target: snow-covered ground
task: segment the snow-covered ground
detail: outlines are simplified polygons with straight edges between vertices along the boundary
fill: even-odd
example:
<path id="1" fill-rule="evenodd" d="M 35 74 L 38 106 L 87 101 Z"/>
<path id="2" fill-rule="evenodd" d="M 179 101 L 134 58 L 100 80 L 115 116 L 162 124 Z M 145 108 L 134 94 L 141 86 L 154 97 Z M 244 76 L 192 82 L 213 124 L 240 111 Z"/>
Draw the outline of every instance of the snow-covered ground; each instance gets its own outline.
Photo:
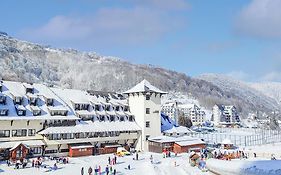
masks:
<path id="1" fill-rule="evenodd" d="M 207 167 L 212 171 L 218 174 L 227 175 L 281 175 L 281 143 L 274 143 L 276 144 L 271 144 L 256 146 L 246 147 L 244 151 L 247 155 L 248 154 L 250 158 L 246 160 L 233 160 L 229 161 L 212 159 L 207 160 Z M 272 153 L 277 160 L 270 160 Z M 257 157 L 255 158 L 253 157 L 254 153 L 256 153 Z"/>
<path id="2" fill-rule="evenodd" d="M 207 167 L 218 174 L 225 175 L 245 175 L 243 174 L 252 175 L 281 175 L 281 143 L 275 143 L 266 145 L 247 147 L 243 150 L 247 154 L 249 154 L 250 158 L 246 160 L 233 160 L 229 161 L 213 159 L 207 160 Z M 152 153 L 140 153 L 138 161 L 134 160 L 135 155 L 117 158 L 117 164 L 113 165 L 113 169 L 116 169 L 118 175 L 171 175 L 206 175 L 213 174 L 210 172 L 203 172 L 196 167 L 192 167 L 189 165 L 188 154 L 181 154 L 176 157 L 172 156 L 171 158 L 163 158 L 162 154 Z M 51 174 L 54 175 L 64 175 L 71 174 L 80 175 L 81 168 L 84 167 L 86 175 L 89 167 L 95 168 L 96 166 L 100 165 L 104 173 L 109 157 L 113 158 L 113 154 L 106 154 L 108 155 L 93 156 L 74 158 L 70 158 L 68 164 L 58 164 L 58 169 L 49 171 L 56 161 L 50 160 L 46 160 L 43 164 L 47 165 L 48 168 L 41 168 L 39 169 L 31 167 L 31 163 L 29 163 L 26 169 L 14 169 L 14 165 L 9 167 L 3 161 L 0 165 L 0 175 L 32 175 L 30 174 L 43 175 Z M 271 154 L 274 154 L 277 160 L 270 160 Z M 153 155 L 153 165 L 150 161 L 150 155 Z M 253 153 L 257 153 L 257 158 L 253 158 Z M 130 163 L 131 170 L 126 169 Z"/>
<path id="3" fill-rule="evenodd" d="M 209 159 L 208 161 L 207 159 L 207 167 L 213 172 L 218 174 L 227 175 L 281 175 L 281 160 L 260 160 L 256 159 L 244 160 L 235 160 L 229 161 L 213 159 Z"/>
<path id="4" fill-rule="evenodd" d="M 120 175 L 168 175 L 172 174 L 181 175 L 208 175 L 208 172 L 203 172 L 196 167 L 190 167 L 188 160 L 188 154 L 181 154 L 176 157 L 167 158 L 163 158 L 162 154 L 150 153 L 140 153 L 138 161 L 132 159 L 136 156 L 133 155 L 124 157 L 117 158 L 117 164 L 112 167 L 117 170 L 117 174 Z M 33 174 L 40 175 L 45 175 L 49 174 L 56 175 L 80 175 L 81 167 L 84 167 L 85 171 L 84 175 L 87 174 L 88 169 L 90 166 L 94 169 L 96 165 L 100 165 L 103 171 L 105 171 L 105 168 L 108 163 L 108 157 L 114 158 L 112 153 L 107 155 L 93 156 L 74 158 L 69 158 L 69 164 L 58 164 L 58 169 L 47 172 L 45 172 L 49 169 L 43 168 L 38 169 L 36 168 L 32 168 L 30 162 L 26 169 L 14 169 L 14 166 L 8 167 L 4 162 L 0 166 L 0 175 L 29 175 Z M 51 168 L 56 161 L 46 161 L 42 164 L 48 164 Z M 151 164 L 150 159 L 150 155 L 153 155 L 153 160 L 155 163 Z M 130 164 L 132 170 L 125 169 Z M 174 165 L 176 161 L 176 166 Z"/>

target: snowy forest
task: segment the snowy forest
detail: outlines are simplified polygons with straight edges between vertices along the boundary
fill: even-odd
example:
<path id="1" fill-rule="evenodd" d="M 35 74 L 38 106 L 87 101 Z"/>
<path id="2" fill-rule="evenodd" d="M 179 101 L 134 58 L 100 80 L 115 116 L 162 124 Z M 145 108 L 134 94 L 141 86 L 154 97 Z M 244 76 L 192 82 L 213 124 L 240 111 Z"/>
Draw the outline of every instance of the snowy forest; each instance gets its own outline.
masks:
<path id="1" fill-rule="evenodd" d="M 261 111 L 270 112 L 279 108 L 279 104 L 277 100 L 243 82 L 238 81 L 218 75 L 209 74 L 198 77 L 190 77 L 184 74 L 150 65 L 141 65 L 133 64 L 122 59 L 113 57 L 99 55 L 94 52 L 82 52 L 72 49 L 58 49 L 50 47 L 19 40 L 9 36 L 5 32 L 0 32 L 0 78 L 6 80 L 44 83 L 50 86 L 60 86 L 66 88 L 71 88 L 88 90 L 121 92 L 133 86 L 142 80 L 146 79 L 159 88 L 172 93 L 179 92 L 187 97 L 192 97 L 198 99 L 201 105 L 209 109 L 216 103 L 233 104 L 237 106 L 238 110 L 246 115 L 249 112 Z"/>

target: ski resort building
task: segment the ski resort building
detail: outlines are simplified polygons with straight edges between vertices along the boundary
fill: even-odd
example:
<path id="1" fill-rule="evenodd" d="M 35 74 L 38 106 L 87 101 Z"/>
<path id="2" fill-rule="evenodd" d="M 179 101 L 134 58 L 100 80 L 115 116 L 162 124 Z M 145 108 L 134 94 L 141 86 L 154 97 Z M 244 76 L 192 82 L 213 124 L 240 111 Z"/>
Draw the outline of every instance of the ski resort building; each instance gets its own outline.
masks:
<path id="1" fill-rule="evenodd" d="M 128 102 L 130 109 L 131 113 L 135 116 L 136 123 L 141 127 L 141 132 L 140 139 L 137 140 L 136 149 L 141 150 L 148 151 L 148 139 L 151 137 L 161 136 L 161 118 L 160 114 L 161 108 L 161 101 L 162 95 L 166 94 L 167 92 L 162 91 L 157 88 L 152 86 L 148 81 L 144 80 L 138 84 L 134 87 L 123 93 L 128 95 Z"/>
<path id="2" fill-rule="evenodd" d="M 215 105 L 212 110 L 213 110 L 212 119 L 212 120 L 216 126 L 220 126 L 218 125 L 225 126 L 232 126 L 239 125 L 240 123 L 240 118 L 237 111 L 236 107 L 232 105 Z"/>
<path id="3" fill-rule="evenodd" d="M 145 81 L 125 93 L 129 95 L 128 99 L 121 94 L 90 91 L 89 92 L 78 90 L 51 87 L 41 84 L 31 84 L 16 82 L 2 81 L 0 85 L 0 156 L 6 158 L 18 159 L 23 157 L 44 156 L 82 156 L 116 152 L 117 147 L 136 148 L 140 150 L 145 150 L 145 143 L 148 137 L 161 135 L 159 110 L 160 112 L 161 97 L 165 92 L 158 90 Z M 143 89 L 139 88 L 143 84 Z"/>
<path id="4" fill-rule="evenodd" d="M 180 115 L 184 115 L 184 117 L 187 117 L 191 119 L 193 125 L 201 125 L 206 119 L 206 115 L 205 111 L 201 109 L 198 105 L 194 104 L 184 104 L 180 103 L 176 105 L 176 103 L 174 102 L 168 102 L 163 105 L 161 111 L 165 114 L 172 118 L 174 121 L 175 119 L 175 114 Z M 176 110 L 177 108 L 178 112 L 176 114 Z"/>

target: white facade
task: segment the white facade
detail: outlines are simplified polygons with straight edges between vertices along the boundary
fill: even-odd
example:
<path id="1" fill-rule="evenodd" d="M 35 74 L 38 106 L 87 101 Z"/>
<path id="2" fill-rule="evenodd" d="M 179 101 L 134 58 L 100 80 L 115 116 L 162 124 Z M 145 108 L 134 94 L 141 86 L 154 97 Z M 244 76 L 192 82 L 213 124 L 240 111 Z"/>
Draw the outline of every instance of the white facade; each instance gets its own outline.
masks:
<path id="1" fill-rule="evenodd" d="M 128 94 L 128 96 L 129 106 L 132 113 L 135 117 L 136 122 L 141 128 L 141 134 L 140 138 L 137 142 L 136 149 L 139 150 L 147 151 L 148 149 L 148 139 L 149 137 L 153 137 L 160 136 L 161 134 L 161 118 L 160 114 L 161 108 L 161 99 L 162 95 L 166 93 L 158 89 L 145 80 L 144 80 L 131 89 L 123 93 Z"/>
<path id="2" fill-rule="evenodd" d="M 240 123 L 240 118 L 238 114 L 235 106 L 231 105 L 215 105 L 213 108 L 213 121 L 216 126 L 221 125 L 235 125 Z"/>
<path id="3" fill-rule="evenodd" d="M 184 114 L 184 116 L 190 118 L 194 126 L 195 125 L 201 125 L 206 119 L 206 115 L 205 111 L 200 108 L 200 107 L 195 104 L 178 104 L 177 106 L 178 110 Z M 175 118 L 174 113 L 175 115 L 175 102 L 169 102 L 163 105 L 162 106 L 162 112 L 167 115 L 174 120 Z"/>

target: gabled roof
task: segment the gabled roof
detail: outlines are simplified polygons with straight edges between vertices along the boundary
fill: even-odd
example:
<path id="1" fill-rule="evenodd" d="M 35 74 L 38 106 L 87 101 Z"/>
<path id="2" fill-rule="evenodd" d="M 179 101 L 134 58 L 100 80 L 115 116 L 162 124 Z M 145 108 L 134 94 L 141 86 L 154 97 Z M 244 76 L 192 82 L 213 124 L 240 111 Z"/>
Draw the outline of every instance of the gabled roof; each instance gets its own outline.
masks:
<path id="1" fill-rule="evenodd" d="M 154 92 L 162 94 L 167 94 L 167 92 L 162 91 L 157 88 L 149 83 L 148 81 L 144 79 L 143 81 L 137 84 L 137 85 L 130 89 L 124 92 L 123 93 L 123 94 L 127 94 L 139 92 Z"/>

